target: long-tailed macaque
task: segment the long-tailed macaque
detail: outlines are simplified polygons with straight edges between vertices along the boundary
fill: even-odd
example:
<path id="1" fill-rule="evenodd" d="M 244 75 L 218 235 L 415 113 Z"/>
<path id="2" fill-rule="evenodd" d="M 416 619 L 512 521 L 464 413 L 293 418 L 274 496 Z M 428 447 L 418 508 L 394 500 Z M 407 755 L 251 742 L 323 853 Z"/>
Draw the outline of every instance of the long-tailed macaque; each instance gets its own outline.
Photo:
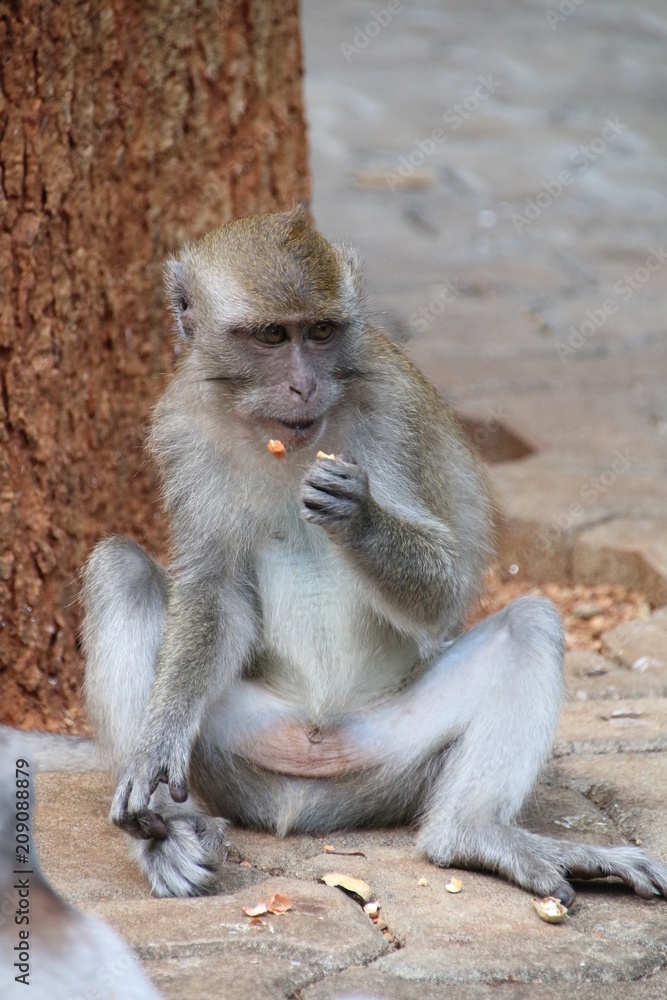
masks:
<path id="1" fill-rule="evenodd" d="M 565 879 L 620 876 L 643 898 L 667 893 L 667 871 L 637 847 L 590 847 L 536 835 L 512 824 L 551 749 L 563 688 L 563 631 L 557 610 L 546 599 L 521 598 L 464 634 L 463 619 L 480 586 L 490 553 L 490 506 L 481 470 L 437 391 L 375 324 L 365 304 L 357 255 L 349 247 L 332 245 L 296 210 L 233 221 L 187 247 L 166 265 L 166 290 L 185 349 L 176 374 L 155 411 L 149 445 L 160 469 L 173 538 L 173 561 L 168 572 L 132 541 L 115 538 L 100 543 L 90 558 L 84 581 L 87 704 L 99 739 L 119 780 L 110 819 L 136 838 L 137 857 L 156 895 L 194 895 L 216 891 L 224 849 L 224 818 L 281 834 L 420 820 L 417 846 L 434 863 L 492 870 L 533 892 L 571 902 L 575 892 Z M 287 456 L 278 460 L 266 447 L 270 439 L 282 440 Z"/>

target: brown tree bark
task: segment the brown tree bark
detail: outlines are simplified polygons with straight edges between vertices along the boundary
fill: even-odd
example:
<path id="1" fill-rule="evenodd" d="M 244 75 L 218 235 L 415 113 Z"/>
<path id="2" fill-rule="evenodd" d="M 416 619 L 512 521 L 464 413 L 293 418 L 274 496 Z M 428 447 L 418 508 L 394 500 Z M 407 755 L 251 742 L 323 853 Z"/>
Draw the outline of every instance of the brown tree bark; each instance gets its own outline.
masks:
<path id="1" fill-rule="evenodd" d="M 172 365 L 173 341 L 161 297 L 161 263 L 167 251 L 234 216 L 281 207 L 308 196 L 297 0 L 60 0 L 18 0 L 0 4 L 0 471 L 0 717 L 25 726 L 80 728 L 80 665 L 76 645 L 78 572 L 93 544 L 103 533 L 127 533 L 163 555 L 166 533 L 157 502 L 154 473 L 142 452 L 149 412 Z"/>

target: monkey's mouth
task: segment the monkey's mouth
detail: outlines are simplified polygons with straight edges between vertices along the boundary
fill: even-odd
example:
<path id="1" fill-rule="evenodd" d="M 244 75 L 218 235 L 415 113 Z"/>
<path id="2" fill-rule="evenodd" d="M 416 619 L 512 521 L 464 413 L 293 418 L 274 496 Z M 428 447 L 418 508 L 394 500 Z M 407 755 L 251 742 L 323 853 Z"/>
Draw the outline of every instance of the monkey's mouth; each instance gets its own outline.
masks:
<path id="1" fill-rule="evenodd" d="M 317 422 L 314 418 L 313 420 L 287 421 L 278 421 L 281 425 L 295 432 L 306 432 L 313 428 Z"/>
<path id="2" fill-rule="evenodd" d="M 303 418 L 288 420 L 281 420 L 277 419 L 272 422 L 279 430 L 280 439 L 287 445 L 293 448 L 302 446 L 310 442 L 322 427 L 322 417 L 316 418 Z"/>

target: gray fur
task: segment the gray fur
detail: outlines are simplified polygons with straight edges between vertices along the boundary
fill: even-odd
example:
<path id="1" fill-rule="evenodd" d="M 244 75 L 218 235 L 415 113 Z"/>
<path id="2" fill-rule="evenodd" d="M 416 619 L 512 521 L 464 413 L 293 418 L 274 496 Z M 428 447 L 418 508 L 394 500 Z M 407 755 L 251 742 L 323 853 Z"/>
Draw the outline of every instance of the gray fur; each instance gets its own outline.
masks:
<path id="1" fill-rule="evenodd" d="M 92 740 L 82 737 L 35 731 L 20 731 L 23 748 L 33 767 L 40 771 L 65 771 L 76 772 L 105 767 L 105 758 Z M 0 738 L 7 739 L 16 731 L 11 727 L 0 725 Z"/>
<path id="2" fill-rule="evenodd" d="M 569 900 L 568 874 L 617 874 L 642 894 L 667 890 L 666 872 L 635 848 L 592 848 L 538 837 L 512 825 L 551 750 L 562 694 L 563 636 L 559 615 L 548 601 L 525 597 L 461 635 L 466 610 L 478 592 L 490 551 L 490 506 L 482 473 L 445 404 L 408 359 L 382 335 L 366 312 L 357 257 L 327 243 L 295 212 L 238 221 L 189 246 L 166 270 L 173 307 L 187 314 L 188 350 L 156 411 L 149 444 L 160 468 L 173 536 L 174 559 L 169 574 L 135 544 L 113 538 L 98 545 L 86 569 L 84 587 L 88 704 L 106 756 L 120 779 L 110 814 L 113 822 L 141 841 L 135 851 L 156 895 L 188 895 L 214 892 L 224 852 L 224 827 L 217 816 L 282 833 L 419 819 L 418 847 L 436 863 L 488 868 L 539 893 L 557 892 Z M 265 448 L 269 436 L 286 440 L 288 456 L 279 462 Z M 316 322 L 333 336 L 317 342 Z M 336 457 L 315 459 L 317 448 Z"/>

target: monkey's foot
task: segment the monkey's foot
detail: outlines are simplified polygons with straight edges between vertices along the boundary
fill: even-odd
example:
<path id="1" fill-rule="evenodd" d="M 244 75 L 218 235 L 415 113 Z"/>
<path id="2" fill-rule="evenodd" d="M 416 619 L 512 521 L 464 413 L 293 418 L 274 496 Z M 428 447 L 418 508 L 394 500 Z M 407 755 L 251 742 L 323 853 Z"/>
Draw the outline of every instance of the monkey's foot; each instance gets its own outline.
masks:
<path id="1" fill-rule="evenodd" d="M 570 848 L 570 856 L 566 858 L 564 866 L 566 877 L 576 879 L 595 879 L 613 876 L 621 879 L 642 898 L 651 899 L 658 895 L 667 898 L 667 869 L 641 848 L 632 846 L 598 847 L 564 842 L 564 848 Z"/>
<path id="2" fill-rule="evenodd" d="M 223 819 L 194 814 L 166 818 L 167 836 L 162 839 L 152 839 L 132 842 L 132 850 L 140 867 L 148 875 L 153 895 L 161 897 L 186 897 L 215 894 L 219 888 L 220 870 L 225 858 L 225 823 Z"/>
<path id="3" fill-rule="evenodd" d="M 642 849 L 634 846 L 599 847 L 546 837 L 515 827 L 496 826 L 459 830 L 447 846 L 440 844 L 436 849 L 426 844 L 426 853 L 435 864 L 493 870 L 539 896 L 554 896 L 569 907 L 575 899 L 575 891 L 566 879 L 594 879 L 610 877 L 620 878 L 642 898 L 667 897 L 667 869 Z"/>

